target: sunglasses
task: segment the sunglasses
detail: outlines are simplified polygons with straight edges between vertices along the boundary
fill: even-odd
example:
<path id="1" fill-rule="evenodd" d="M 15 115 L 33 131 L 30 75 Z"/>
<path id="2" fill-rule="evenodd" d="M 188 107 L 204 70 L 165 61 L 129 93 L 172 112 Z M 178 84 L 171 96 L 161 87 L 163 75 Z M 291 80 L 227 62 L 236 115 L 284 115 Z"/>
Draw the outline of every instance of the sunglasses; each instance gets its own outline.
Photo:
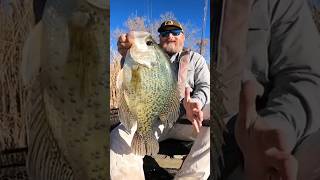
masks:
<path id="1" fill-rule="evenodd" d="M 171 30 L 159 32 L 161 33 L 159 34 L 163 37 L 168 37 L 170 33 L 174 36 L 179 36 L 182 32 L 182 30 L 176 29 L 175 30 Z"/>

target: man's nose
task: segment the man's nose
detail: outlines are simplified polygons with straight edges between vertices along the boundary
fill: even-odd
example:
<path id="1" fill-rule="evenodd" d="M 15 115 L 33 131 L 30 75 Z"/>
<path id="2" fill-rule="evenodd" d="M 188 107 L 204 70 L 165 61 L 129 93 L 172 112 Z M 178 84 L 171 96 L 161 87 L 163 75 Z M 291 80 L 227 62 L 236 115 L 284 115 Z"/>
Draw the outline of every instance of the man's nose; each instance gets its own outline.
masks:
<path id="1" fill-rule="evenodd" d="M 170 39 L 174 38 L 173 34 L 171 33 L 168 34 L 168 39 Z"/>

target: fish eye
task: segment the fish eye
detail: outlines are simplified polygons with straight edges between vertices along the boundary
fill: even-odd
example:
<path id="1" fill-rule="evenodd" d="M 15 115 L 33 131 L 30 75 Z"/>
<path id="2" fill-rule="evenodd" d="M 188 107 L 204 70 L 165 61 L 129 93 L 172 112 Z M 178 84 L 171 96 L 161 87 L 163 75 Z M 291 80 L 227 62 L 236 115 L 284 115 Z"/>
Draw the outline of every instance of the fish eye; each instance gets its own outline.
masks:
<path id="1" fill-rule="evenodd" d="M 149 40 L 146 42 L 147 47 L 148 46 L 152 46 L 153 45 L 153 41 Z"/>

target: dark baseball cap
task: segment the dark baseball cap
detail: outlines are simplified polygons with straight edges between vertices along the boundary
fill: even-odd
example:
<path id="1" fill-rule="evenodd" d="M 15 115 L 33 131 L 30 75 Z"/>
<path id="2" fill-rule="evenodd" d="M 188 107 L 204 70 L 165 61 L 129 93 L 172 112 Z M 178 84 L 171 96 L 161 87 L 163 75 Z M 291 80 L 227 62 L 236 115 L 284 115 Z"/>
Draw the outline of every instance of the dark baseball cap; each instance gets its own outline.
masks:
<path id="1" fill-rule="evenodd" d="M 167 20 L 165 21 L 164 21 L 158 29 L 158 32 L 161 32 L 169 30 L 178 29 L 182 30 L 183 33 L 183 29 L 182 26 L 178 21 L 172 20 Z"/>

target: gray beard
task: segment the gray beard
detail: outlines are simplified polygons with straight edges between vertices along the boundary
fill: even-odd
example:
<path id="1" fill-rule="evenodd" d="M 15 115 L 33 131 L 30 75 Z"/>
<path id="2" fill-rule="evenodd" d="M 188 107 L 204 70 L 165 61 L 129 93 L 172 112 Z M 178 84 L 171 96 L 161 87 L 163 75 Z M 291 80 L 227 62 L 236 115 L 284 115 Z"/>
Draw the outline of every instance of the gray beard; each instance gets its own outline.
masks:
<path id="1" fill-rule="evenodd" d="M 176 54 L 177 53 L 181 51 L 182 49 L 182 47 L 178 47 L 173 44 L 174 43 L 168 43 L 170 44 L 166 44 L 168 45 L 162 48 L 170 55 Z"/>

